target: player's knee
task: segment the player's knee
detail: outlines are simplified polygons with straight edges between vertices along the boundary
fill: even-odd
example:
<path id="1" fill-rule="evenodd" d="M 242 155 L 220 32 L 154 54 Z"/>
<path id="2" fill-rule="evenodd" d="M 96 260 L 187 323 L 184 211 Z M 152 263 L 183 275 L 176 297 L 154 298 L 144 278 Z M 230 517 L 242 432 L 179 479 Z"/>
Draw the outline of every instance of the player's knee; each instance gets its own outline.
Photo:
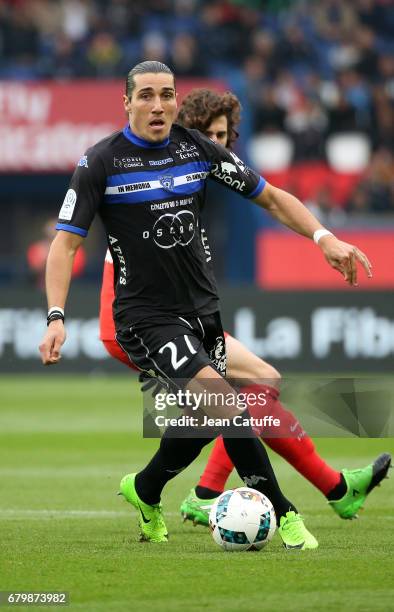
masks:
<path id="1" fill-rule="evenodd" d="M 253 374 L 251 377 L 260 381 L 264 381 L 266 385 L 267 384 L 275 388 L 279 388 L 281 379 L 280 373 L 271 365 L 267 363 L 260 359 L 257 359 L 253 366 Z"/>

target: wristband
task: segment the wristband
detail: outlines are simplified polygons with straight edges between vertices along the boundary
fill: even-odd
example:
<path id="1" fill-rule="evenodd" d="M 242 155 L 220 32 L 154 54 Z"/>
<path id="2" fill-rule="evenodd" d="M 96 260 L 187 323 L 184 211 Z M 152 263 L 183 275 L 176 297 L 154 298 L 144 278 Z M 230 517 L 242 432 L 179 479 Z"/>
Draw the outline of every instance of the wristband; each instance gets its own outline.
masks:
<path id="1" fill-rule="evenodd" d="M 63 324 L 65 319 L 64 315 L 64 311 L 62 308 L 58 307 L 51 307 L 48 312 L 47 321 L 47 327 L 53 321 L 58 320 L 62 320 Z"/>
<path id="2" fill-rule="evenodd" d="M 320 239 L 324 236 L 329 235 L 333 235 L 333 233 L 326 229 L 319 229 L 315 231 L 313 235 L 313 242 L 314 240 L 315 244 L 318 244 Z"/>
<path id="3" fill-rule="evenodd" d="M 54 306 L 55 307 L 51 307 L 48 311 L 48 317 L 54 312 L 60 313 L 64 318 L 64 309 L 60 307 Z"/>
<path id="4" fill-rule="evenodd" d="M 64 316 L 60 313 L 53 312 L 50 316 L 47 317 L 47 327 L 53 321 L 58 320 L 62 320 L 63 324 L 64 322 Z"/>

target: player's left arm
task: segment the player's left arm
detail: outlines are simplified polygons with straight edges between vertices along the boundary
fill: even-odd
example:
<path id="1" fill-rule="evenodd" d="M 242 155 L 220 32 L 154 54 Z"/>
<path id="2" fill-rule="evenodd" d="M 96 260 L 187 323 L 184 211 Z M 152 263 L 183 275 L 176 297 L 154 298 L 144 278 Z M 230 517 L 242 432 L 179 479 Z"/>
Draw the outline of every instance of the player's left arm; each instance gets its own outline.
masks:
<path id="1" fill-rule="evenodd" d="M 293 195 L 266 182 L 263 190 L 253 199 L 257 204 L 265 209 L 278 221 L 301 235 L 312 239 L 317 231 L 325 229 L 308 209 Z M 339 240 L 332 234 L 327 233 L 318 239 L 318 245 L 321 249 L 326 259 L 331 266 L 342 273 L 345 279 L 350 285 L 357 286 L 357 260 L 361 263 L 368 277 L 372 277 L 371 264 L 366 255 L 355 246 Z"/>
<path id="2" fill-rule="evenodd" d="M 256 172 L 250 168 L 231 151 L 217 144 L 213 143 L 210 139 L 194 130 L 187 130 L 202 147 L 211 163 L 210 178 L 237 193 L 254 201 L 269 212 L 275 219 L 301 235 L 315 239 L 329 264 L 335 269 L 341 272 L 345 279 L 350 285 L 357 286 L 357 260 L 361 263 L 368 277 L 372 276 L 371 265 L 366 256 L 355 246 L 339 240 L 325 229 L 307 208 L 294 196 L 269 184 Z M 325 235 L 315 235 L 318 230 L 323 230 Z"/>

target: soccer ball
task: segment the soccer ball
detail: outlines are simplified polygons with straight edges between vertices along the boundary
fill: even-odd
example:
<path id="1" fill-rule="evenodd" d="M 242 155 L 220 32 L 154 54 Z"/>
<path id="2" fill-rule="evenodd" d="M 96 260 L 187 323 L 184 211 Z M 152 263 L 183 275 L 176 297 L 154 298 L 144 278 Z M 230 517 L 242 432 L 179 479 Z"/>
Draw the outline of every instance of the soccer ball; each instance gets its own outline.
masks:
<path id="1" fill-rule="evenodd" d="M 211 508 L 209 522 L 213 538 L 218 545 L 228 551 L 261 550 L 272 538 L 276 529 L 276 519 L 273 507 L 269 499 L 257 490 L 245 487 L 242 487 L 226 491 L 220 495 Z"/>

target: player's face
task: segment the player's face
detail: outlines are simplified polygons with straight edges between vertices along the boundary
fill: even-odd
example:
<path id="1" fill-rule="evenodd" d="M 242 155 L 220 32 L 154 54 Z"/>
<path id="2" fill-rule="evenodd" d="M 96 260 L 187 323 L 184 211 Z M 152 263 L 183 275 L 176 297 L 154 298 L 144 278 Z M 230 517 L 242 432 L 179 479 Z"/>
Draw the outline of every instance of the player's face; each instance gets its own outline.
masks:
<path id="1" fill-rule="evenodd" d="M 216 143 L 220 144 L 226 147 L 228 140 L 228 121 L 226 115 L 220 115 L 211 122 L 205 133 L 208 137 Z"/>
<path id="2" fill-rule="evenodd" d="M 124 101 L 125 109 L 129 116 L 130 127 L 137 136 L 151 142 L 160 142 L 167 138 L 176 115 L 177 109 L 176 95 L 173 76 L 166 73 L 147 73 L 134 76 L 135 87 L 132 93 L 131 100 L 124 96 Z"/>

